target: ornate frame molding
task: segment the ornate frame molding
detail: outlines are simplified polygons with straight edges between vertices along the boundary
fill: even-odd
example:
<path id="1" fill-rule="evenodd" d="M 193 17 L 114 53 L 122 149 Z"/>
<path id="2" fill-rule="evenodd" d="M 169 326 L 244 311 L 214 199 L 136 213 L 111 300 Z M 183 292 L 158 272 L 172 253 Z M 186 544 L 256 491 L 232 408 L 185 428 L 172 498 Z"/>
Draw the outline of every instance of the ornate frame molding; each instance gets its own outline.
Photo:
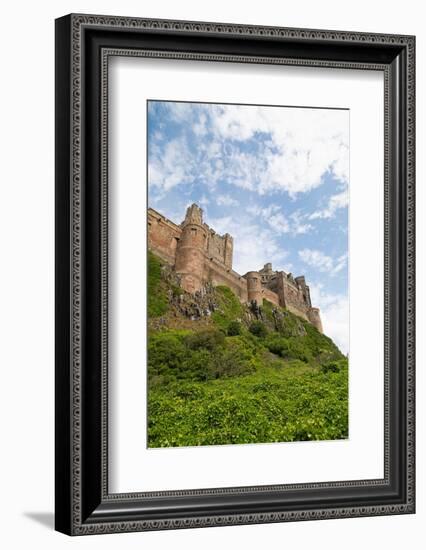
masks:
<path id="1" fill-rule="evenodd" d="M 57 312 L 58 348 L 56 364 L 57 388 L 57 529 L 74 535 L 193 527 L 410 513 L 414 512 L 414 190 L 415 77 L 414 37 L 329 31 L 84 15 L 71 15 L 57 21 L 57 217 L 67 216 L 69 225 L 57 219 L 57 243 L 61 248 L 68 239 L 66 250 L 57 251 Z M 108 287 L 108 218 L 107 214 L 108 178 L 107 126 L 108 122 L 108 58 L 116 55 L 247 63 L 265 63 L 384 71 L 385 82 L 385 406 L 385 475 L 383 480 L 374 480 L 202 490 L 120 494 L 108 494 L 107 451 L 108 355 L 107 351 Z M 395 484 L 391 443 L 396 436 L 405 438 L 405 469 L 399 472 L 400 495 L 379 504 L 324 506 L 306 509 L 258 510 L 242 513 L 192 513 L 178 517 L 151 517 L 142 510 L 132 517 L 122 511 L 128 506 L 135 508 L 145 498 L 201 497 L 233 495 L 243 499 L 245 495 L 265 492 L 288 493 L 324 490 L 335 491 L 353 489 L 388 487 Z M 99 226 L 99 316 L 99 389 L 101 394 L 97 419 L 100 446 L 94 468 L 84 464 L 88 449 L 84 430 L 87 414 L 84 404 L 92 388 L 87 389 L 87 348 L 91 344 L 84 329 L 87 304 L 88 251 L 87 232 L 93 230 L 86 209 L 87 184 L 89 180 L 86 151 L 89 146 L 87 131 L 91 91 L 87 68 L 97 62 L 100 91 L 100 116 L 95 130 L 99 132 L 99 216 L 95 216 Z M 331 53 L 335 47 L 351 50 L 352 58 L 342 59 L 291 56 L 215 53 L 123 46 L 108 43 L 89 47 L 89 31 L 95 43 L 97 31 L 110 30 L 116 35 L 151 37 L 166 35 L 170 37 L 214 37 L 220 41 L 225 37 L 252 44 L 253 39 L 304 45 L 321 44 Z M 391 332 L 396 330 L 391 321 L 394 284 L 401 286 L 400 335 L 402 348 L 392 361 L 400 361 L 398 375 L 404 377 L 404 396 L 399 406 L 405 410 L 404 426 L 397 435 L 393 430 L 392 416 L 396 403 L 391 378 L 392 349 Z M 368 45 L 377 52 L 387 52 L 388 60 L 380 62 L 369 59 L 356 60 L 357 48 Z M 394 112 L 397 101 L 406 106 L 404 135 L 396 135 Z M 396 254 L 401 260 L 404 271 L 396 281 L 392 267 Z M 96 483 L 87 484 L 86 468 L 99 474 Z M 67 314 L 60 309 L 65 300 L 69 303 Z M 397 226 L 399 245 L 391 228 Z M 69 401 L 63 401 L 64 390 L 69 391 Z"/>

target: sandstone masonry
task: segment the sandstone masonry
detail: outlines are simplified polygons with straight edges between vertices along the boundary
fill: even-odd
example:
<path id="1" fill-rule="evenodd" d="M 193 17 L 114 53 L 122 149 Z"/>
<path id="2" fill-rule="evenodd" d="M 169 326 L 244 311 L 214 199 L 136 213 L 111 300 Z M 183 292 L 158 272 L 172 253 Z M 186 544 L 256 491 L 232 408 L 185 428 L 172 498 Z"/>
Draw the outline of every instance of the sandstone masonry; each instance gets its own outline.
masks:
<path id="1" fill-rule="evenodd" d="M 190 293 L 196 292 L 209 282 L 215 285 L 226 285 L 237 295 L 241 302 L 255 302 L 262 306 L 263 298 L 278 306 L 285 308 L 308 321 L 322 333 L 323 332 L 319 308 L 312 307 L 309 288 L 303 276 L 293 277 L 291 273 L 272 270 L 272 263 L 267 263 L 260 271 L 251 271 L 242 276 L 232 269 L 233 239 L 230 234 L 219 235 L 203 221 L 202 210 L 198 205 L 194 204 L 187 209 L 185 220 L 178 226 L 150 207 L 148 210 L 148 247 L 173 268 L 180 278 L 182 288 Z"/>

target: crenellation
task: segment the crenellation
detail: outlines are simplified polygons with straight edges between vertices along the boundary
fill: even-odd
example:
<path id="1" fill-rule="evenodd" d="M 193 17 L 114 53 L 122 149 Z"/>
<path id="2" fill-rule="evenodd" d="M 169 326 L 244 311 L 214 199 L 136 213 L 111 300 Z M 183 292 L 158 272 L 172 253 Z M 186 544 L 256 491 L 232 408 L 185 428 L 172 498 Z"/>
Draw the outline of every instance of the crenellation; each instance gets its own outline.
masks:
<path id="1" fill-rule="evenodd" d="M 232 267 L 232 250 L 233 246 L 227 234 L 222 236 L 216 233 L 211 229 L 209 227 L 208 251 L 209 255 L 220 261 L 228 267 Z"/>
<path id="2" fill-rule="evenodd" d="M 308 321 L 323 333 L 319 308 L 312 307 L 309 288 L 304 276 L 293 277 L 291 273 L 273 270 L 272 263 L 266 263 L 262 269 L 241 275 L 232 269 L 233 251 L 233 238 L 230 234 L 219 235 L 203 221 L 203 211 L 198 205 L 193 204 L 187 209 L 184 221 L 179 226 L 166 218 L 152 208 L 148 208 L 148 247 L 172 267 L 180 277 L 182 289 L 192 293 L 202 289 L 208 283 L 228 286 L 242 302 L 254 302 L 262 306 L 264 298 L 277 306 L 285 308 Z"/>

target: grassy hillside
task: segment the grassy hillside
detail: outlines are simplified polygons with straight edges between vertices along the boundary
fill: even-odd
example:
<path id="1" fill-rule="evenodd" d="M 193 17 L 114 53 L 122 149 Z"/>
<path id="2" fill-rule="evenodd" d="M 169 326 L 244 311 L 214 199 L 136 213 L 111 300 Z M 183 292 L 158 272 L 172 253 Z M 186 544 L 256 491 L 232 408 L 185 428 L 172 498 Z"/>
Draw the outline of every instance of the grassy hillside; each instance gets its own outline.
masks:
<path id="1" fill-rule="evenodd" d="M 285 441 L 340 439 L 348 437 L 348 361 L 328 337 L 319 333 L 313 326 L 291 313 L 264 302 L 260 317 L 239 301 L 228 287 L 210 288 L 205 295 L 195 299 L 184 293 L 158 258 L 150 253 L 148 284 L 149 339 L 148 348 L 148 446 L 153 447 L 184 446 Z"/>

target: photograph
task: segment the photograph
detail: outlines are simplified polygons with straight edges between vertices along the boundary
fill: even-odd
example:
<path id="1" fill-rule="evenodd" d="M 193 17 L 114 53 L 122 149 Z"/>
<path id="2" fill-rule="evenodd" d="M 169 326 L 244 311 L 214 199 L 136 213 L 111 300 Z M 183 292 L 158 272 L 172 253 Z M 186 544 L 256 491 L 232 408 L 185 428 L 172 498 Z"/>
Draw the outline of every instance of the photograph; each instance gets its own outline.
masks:
<path id="1" fill-rule="evenodd" d="M 415 374 L 415 301 L 416 33 L 421 27 L 402 12 L 386 23 L 382 11 L 369 5 L 369 27 L 363 10 L 342 13 L 311 3 L 308 21 L 285 12 L 261 16 L 258 9 L 221 24 L 219 13 L 203 19 L 179 6 L 178 19 L 165 8 L 155 16 L 71 13 L 59 8 L 55 23 L 55 201 L 55 296 L 55 431 L 51 430 L 52 410 L 46 411 L 56 456 L 43 464 L 49 475 L 55 471 L 55 530 L 70 536 L 121 534 L 125 546 L 130 532 L 168 531 L 171 537 L 227 525 L 224 546 L 242 541 L 232 525 L 257 533 L 254 524 L 272 524 L 300 547 L 300 533 L 313 528 L 308 544 L 322 540 L 359 548 L 358 525 L 370 525 L 385 547 L 401 547 L 416 507 Z M 22 185 L 8 185 L 19 194 L 20 205 L 52 229 L 52 225 L 22 195 Z M 12 162 L 11 183 L 24 168 L 38 165 L 31 155 L 28 162 Z M 39 232 L 19 229 L 13 234 L 38 240 L 30 254 L 39 256 Z M 27 395 L 40 402 L 39 393 L 29 377 L 23 385 Z M 18 325 L 24 322 L 15 293 L 9 291 Z M 331 519 L 332 538 L 312 525 Z M 193 547 L 219 547 L 218 539 L 209 537 Z M 12 72 L 25 87 L 29 71 Z M 22 273 L 39 262 L 26 255 Z M 41 190 L 30 175 L 28 188 L 38 196 Z M 53 136 L 52 125 L 29 125 Z M 27 376 L 41 376 L 29 359 Z M 31 151 L 46 141 L 30 138 Z M 43 32 L 52 50 L 51 33 Z M 259 532 L 255 547 L 265 538 Z"/>
<path id="2" fill-rule="evenodd" d="M 350 109 L 315 106 L 255 105 L 151 100 L 147 101 L 147 321 L 147 448 L 342 440 L 349 439 L 349 279 Z"/>

